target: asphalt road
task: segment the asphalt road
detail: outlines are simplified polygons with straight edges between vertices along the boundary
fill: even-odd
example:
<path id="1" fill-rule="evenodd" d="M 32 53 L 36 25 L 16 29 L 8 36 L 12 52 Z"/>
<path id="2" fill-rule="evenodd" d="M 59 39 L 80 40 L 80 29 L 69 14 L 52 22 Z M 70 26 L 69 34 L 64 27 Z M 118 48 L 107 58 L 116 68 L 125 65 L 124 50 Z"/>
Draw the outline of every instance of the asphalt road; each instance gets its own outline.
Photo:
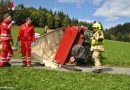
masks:
<path id="1" fill-rule="evenodd" d="M 82 72 L 91 72 L 96 68 L 93 66 L 81 65 L 79 66 L 66 66 L 62 68 L 52 68 L 54 69 L 47 67 L 46 68 L 43 64 L 42 66 L 38 61 L 34 61 L 33 60 L 32 65 L 33 68 L 42 69 L 56 70 L 65 71 L 72 71 L 76 70 L 77 71 L 82 70 Z M 103 66 L 102 69 L 103 69 L 103 73 L 119 74 L 125 74 L 130 75 L 130 68 L 124 67 L 115 67 Z M 22 66 L 22 61 L 17 59 L 13 59 L 12 61 L 11 59 L 11 64 L 14 66 L 19 66 L 17 67 Z M 65 68 L 67 67 L 67 69 Z"/>

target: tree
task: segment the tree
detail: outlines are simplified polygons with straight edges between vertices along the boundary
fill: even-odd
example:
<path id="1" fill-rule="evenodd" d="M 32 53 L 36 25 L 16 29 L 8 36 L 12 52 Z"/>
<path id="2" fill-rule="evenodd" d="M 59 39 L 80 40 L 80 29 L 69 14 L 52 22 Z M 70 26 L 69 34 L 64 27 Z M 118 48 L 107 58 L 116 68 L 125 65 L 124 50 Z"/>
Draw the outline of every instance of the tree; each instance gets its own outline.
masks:
<path id="1" fill-rule="evenodd" d="M 103 26 L 101 22 L 98 23 L 101 25 L 101 29 L 103 32 L 103 29 L 104 31 Z"/>
<path id="2" fill-rule="evenodd" d="M 80 26 L 86 26 L 87 28 L 88 24 L 88 23 L 84 21 L 81 21 L 77 24 Z"/>
<path id="3" fill-rule="evenodd" d="M 93 30 L 93 26 L 92 28 L 93 24 L 94 23 L 89 23 L 91 24 L 87 24 L 89 25 L 87 26 L 89 30 Z"/>
<path id="4" fill-rule="evenodd" d="M 65 14 L 64 13 L 60 11 L 60 12 L 57 13 L 58 17 L 59 17 L 61 22 L 63 22 L 63 20 L 65 16 Z"/>
<path id="5" fill-rule="evenodd" d="M 105 39 L 110 39 L 110 35 L 109 30 L 106 29 L 104 32 L 104 35 Z"/>
<path id="6" fill-rule="evenodd" d="M 14 18 L 16 21 L 17 25 L 20 25 L 25 22 L 26 18 L 30 17 L 30 13 L 31 14 L 28 10 L 19 10 L 15 12 L 13 18 L 14 16 Z"/>
<path id="7" fill-rule="evenodd" d="M 29 16 L 33 19 L 33 23 L 35 26 L 44 27 L 46 24 L 47 20 L 46 13 L 45 12 L 40 10 L 41 11 L 37 10 L 33 10 L 32 12 L 31 10 L 31 16 Z"/>
<path id="8" fill-rule="evenodd" d="M 130 36 L 129 35 L 130 31 L 129 27 L 130 29 L 130 23 L 126 23 L 122 24 L 119 24 L 114 27 L 109 28 L 111 29 L 105 30 L 104 29 L 105 37 L 105 38 L 114 40 L 123 41 L 128 41 L 126 42 L 130 41 Z M 110 37 L 111 38 L 108 37 L 109 35 Z"/>
<path id="9" fill-rule="evenodd" d="M 62 24 L 61 23 L 60 19 L 58 15 L 57 15 L 53 18 L 55 18 L 55 28 L 60 28 Z"/>
<path id="10" fill-rule="evenodd" d="M 68 25 L 70 25 L 70 20 L 67 16 L 65 17 L 64 17 L 63 21 L 63 25 L 64 27 Z"/>
<path id="11" fill-rule="evenodd" d="M 47 24 L 49 28 L 54 28 L 54 20 L 53 16 L 49 13 L 46 14 L 47 18 Z"/>
<path id="12" fill-rule="evenodd" d="M 71 25 L 73 26 L 74 25 L 78 25 L 78 20 L 73 18 L 71 21 Z"/>
<path id="13" fill-rule="evenodd" d="M 42 10 L 42 7 L 40 5 L 39 10 Z"/>
<path id="14" fill-rule="evenodd" d="M 4 6 L 4 0 L 0 0 L 0 8 Z"/>
<path id="15" fill-rule="evenodd" d="M 9 8 L 10 0 L 5 0 L 4 5 L 8 8 Z"/>
<path id="16" fill-rule="evenodd" d="M 23 4 L 20 4 L 16 6 L 15 9 L 18 10 L 24 10 L 25 8 Z"/>

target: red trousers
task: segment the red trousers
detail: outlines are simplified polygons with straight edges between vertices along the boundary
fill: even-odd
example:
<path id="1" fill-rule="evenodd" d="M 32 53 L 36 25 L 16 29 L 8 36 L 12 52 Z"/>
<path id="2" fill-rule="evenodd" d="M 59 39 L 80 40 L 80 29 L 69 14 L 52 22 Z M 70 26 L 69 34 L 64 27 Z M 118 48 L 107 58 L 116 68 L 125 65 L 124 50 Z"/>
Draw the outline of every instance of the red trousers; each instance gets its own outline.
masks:
<path id="1" fill-rule="evenodd" d="M 21 45 L 20 51 L 22 55 L 23 64 L 27 64 L 27 60 L 29 65 L 30 63 L 31 65 L 31 41 L 20 41 L 20 45 Z"/>
<path id="2" fill-rule="evenodd" d="M 10 44 L 10 41 L 2 41 L 2 48 L 1 52 L 0 65 L 1 66 L 4 62 L 9 63 L 10 60 L 13 54 L 13 52 L 12 48 Z"/>

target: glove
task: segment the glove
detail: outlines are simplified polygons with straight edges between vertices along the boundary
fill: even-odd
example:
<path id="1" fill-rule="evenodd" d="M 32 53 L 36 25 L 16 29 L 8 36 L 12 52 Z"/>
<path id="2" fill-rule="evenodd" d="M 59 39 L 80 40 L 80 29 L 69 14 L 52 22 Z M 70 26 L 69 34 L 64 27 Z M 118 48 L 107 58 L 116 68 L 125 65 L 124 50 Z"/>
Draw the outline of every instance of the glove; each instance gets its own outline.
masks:
<path id="1" fill-rule="evenodd" d="M 32 46 L 35 46 L 35 43 L 33 41 Z"/>
<path id="2" fill-rule="evenodd" d="M 16 44 L 16 46 L 19 46 L 19 41 L 17 41 Z"/>
<path id="3" fill-rule="evenodd" d="M 14 43 L 12 39 L 11 41 L 11 45 L 15 44 Z"/>
<path id="4" fill-rule="evenodd" d="M 15 21 L 11 21 L 11 24 L 15 24 L 16 22 Z"/>

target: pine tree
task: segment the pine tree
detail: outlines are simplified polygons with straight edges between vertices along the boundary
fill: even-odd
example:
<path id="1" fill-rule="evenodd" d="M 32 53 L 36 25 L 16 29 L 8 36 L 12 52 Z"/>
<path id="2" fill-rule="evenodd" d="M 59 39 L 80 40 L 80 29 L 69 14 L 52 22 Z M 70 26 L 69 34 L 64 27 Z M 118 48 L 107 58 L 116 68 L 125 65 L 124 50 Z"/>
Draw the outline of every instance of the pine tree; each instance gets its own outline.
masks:
<path id="1" fill-rule="evenodd" d="M 17 11 L 18 10 L 24 10 L 25 8 L 23 4 L 20 4 L 15 7 Z"/>
<path id="2" fill-rule="evenodd" d="M 70 22 L 68 17 L 66 16 L 63 20 L 63 25 L 64 27 L 71 24 L 70 23 Z"/>
<path id="3" fill-rule="evenodd" d="M 1 9 L 4 5 L 4 0 L 0 0 L 0 7 Z"/>
<path id="4" fill-rule="evenodd" d="M 55 28 L 60 28 L 61 24 L 61 23 L 60 19 L 58 15 L 55 15 Z"/>
<path id="5" fill-rule="evenodd" d="M 98 23 L 101 25 L 101 29 L 103 32 L 103 29 L 104 31 L 103 26 L 101 22 Z"/>

